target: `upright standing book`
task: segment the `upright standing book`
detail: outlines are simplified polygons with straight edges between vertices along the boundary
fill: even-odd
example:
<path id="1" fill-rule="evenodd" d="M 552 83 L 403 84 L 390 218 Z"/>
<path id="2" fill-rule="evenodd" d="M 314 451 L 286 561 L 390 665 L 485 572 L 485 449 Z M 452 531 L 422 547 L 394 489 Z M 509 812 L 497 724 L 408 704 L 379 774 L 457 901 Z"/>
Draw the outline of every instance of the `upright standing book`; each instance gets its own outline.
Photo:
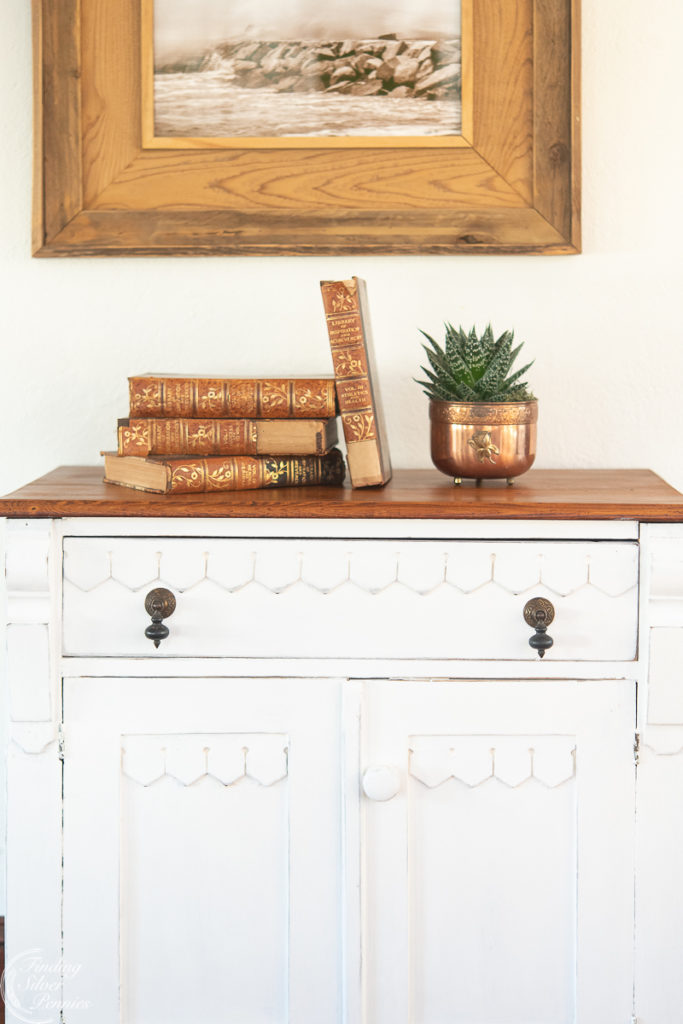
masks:
<path id="1" fill-rule="evenodd" d="M 337 395 L 347 447 L 349 471 L 352 487 L 360 487 L 385 484 L 391 478 L 391 466 L 375 368 L 366 287 L 362 279 L 355 277 L 349 280 L 320 282 L 334 367 Z"/>

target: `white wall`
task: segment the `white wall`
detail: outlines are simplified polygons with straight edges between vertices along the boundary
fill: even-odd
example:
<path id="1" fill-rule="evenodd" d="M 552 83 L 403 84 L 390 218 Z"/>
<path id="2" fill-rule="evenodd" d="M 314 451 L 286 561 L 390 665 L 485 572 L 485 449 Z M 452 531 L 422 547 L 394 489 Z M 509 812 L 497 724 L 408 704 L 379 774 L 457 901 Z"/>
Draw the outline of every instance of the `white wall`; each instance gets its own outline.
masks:
<path id="1" fill-rule="evenodd" d="M 34 260 L 29 256 L 31 120 L 30 24 L 28 0 L 4 0 L 0 8 L 0 37 L 4 42 L 0 73 L 2 156 L 0 162 L 0 330 L 2 380 L 0 493 L 8 491 L 62 463 L 97 463 L 99 450 L 112 445 L 115 419 L 126 412 L 126 376 L 131 373 L 155 370 L 248 374 L 327 372 L 331 369 L 318 286 L 319 279 L 361 275 L 368 283 L 380 375 L 395 466 L 429 466 L 426 400 L 412 380 L 420 361 L 418 326 L 439 334 L 442 320 L 513 328 L 537 361 L 530 378 L 542 404 L 538 464 L 547 467 L 650 467 L 683 490 L 681 383 L 683 379 L 683 269 L 680 255 L 683 238 L 683 132 L 681 128 L 683 5 L 679 0 L 585 0 L 583 16 L 584 254 L 577 257 L 469 256 Z"/>

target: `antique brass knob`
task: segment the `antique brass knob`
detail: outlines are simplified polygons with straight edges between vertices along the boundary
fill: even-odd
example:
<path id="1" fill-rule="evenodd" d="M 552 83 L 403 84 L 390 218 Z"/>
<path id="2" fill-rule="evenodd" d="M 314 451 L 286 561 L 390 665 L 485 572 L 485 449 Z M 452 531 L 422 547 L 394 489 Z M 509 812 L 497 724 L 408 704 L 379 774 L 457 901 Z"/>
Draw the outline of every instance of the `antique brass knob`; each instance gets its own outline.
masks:
<path id="1" fill-rule="evenodd" d="M 552 647 L 554 642 L 552 637 L 547 634 L 547 629 L 554 619 L 555 615 L 555 609 L 551 602 L 544 598 L 538 597 L 528 601 L 524 607 L 523 613 L 526 623 L 535 630 L 534 635 L 529 640 L 529 644 L 538 654 L 542 659 L 546 651 Z"/>
<path id="2" fill-rule="evenodd" d="M 145 599 L 145 609 L 151 618 L 152 622 L 145 630 L 145 635 L 148 639 L 153 640 L 155 648 L 159 647 L 161 641 L 169 636 L 169 629 L 162 621 L 174 613 L 176 606 L 176 599 L 172 592 L 164 588 L 156 588 L 148 593 Z"/>

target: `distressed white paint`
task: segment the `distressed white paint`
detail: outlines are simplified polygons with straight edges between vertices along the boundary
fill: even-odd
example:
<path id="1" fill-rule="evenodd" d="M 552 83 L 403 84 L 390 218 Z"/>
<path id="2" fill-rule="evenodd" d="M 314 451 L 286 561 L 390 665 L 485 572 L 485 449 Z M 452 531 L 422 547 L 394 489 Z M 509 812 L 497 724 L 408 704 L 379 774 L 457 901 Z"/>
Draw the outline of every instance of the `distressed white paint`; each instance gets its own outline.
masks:
<path id="1" fill-rule="evenodd" d="M 667 1024 L 678 1019 L 683 1003 L 683 978 L 680 965 L 683 960 L 683 889 L 680 878 L 680 852 L 683 846 L 683 730 L 679 729 L 666 751 L 652 749 L 649 742 L 641 743 L 638 772 L 638 827 L 636 905 L 637 919 L 636 980 L 636 1006 L 640 1020 L 654 1024 Z"/>
<path id="2" fill-rule="evenodd" d="M 53 629 L 61 587 L 61 559 L 50 520 L 23 521 L 18 520 L 7 523 L 5 534 L 7 603 L 6 659 L 9 687 L 10 739 L 28 752 L 39 753 L 56 737 L 59 689 L 55 668 L 55 634 Z"/>
<path id="3" fill-rule="evenodd" d="M 185 1024 L 189 1020 L 223 1021 L 232 1024 L 338 1021 L 341 994 L 340 862 L 341 842 L 339 730 L 340 682 L 332 680 L 147 680 L 65 680 L 65 898 L 64 943 L 66 959 L 84 964 L 65 992 L 93 1003 L 85 1021 L 109 1024 L 122 1020 L 152 1024 Z M 227 764 L 233 754 L 246 769 L 238 776 Z M 98 906 L 96 926 L 90 911 Z"/>
<path id="4" fill-rule="evenodd" d="M 398 520 L 364 520 L 363 535 L 368 538 L 418 539 L 422 538 L 475 539 L 572 540 L 638 540 L 640 526 L 636 521 L 593 520 L 589 522 L 552 520 L 452 520 L 402 519 Z M 154 520 L 154 532 L 160 536 L 209 537 L 227 536 L 236 537 L 302 537 L 343 538 L 349 536 L 349 519 L 279 519 L 275 527 L 272 519 L 227 519 L 161 517 Z M 129 519 L 103 517 L 95 519 L 63 519 L 55 526 L 63 537 L 111 536 L 136 537 L 149 535 L 149 521 L 145 518 Z"/>
<path id="5" fill-rule="evenodd" d="M 387 803 L 364 801 L 365 851 L 363 892 L 366 911 L 363 958 L 367 1020 L 380 1024 L 453 1020 L 523 1024 L 529 1022 L 620 1022 L 630 1015 L 632 991 L 634 763 L 632 749 L 635 686 L 632 682 L 609 683 L 442 683 L 369 681 L 366 688 L 362 760 L 400 765 L 403 777 L 400 793 Z M 539 771 L 548 781 L 533 775 L 528 748 L 539 748 Z"/>
<path id="6" fill-rule="evenodd" d="M 324 540 L 316 528 L 277 538 L 278 524 L 214 523 L 183 538 L 183 523 L 133 522 L 102 533 L 102 525 L 86 520 L 48 529 L 49 574 L 20 569 L 41 546 L 29 543 L 11 569 L 49 612 L 48 663 L 40 662 L 43 621 L 14 623 L 12 629 L 35 630 L 37 660 L 14 661 L 15 706 L 39 720 L 13 724 L 27 730 L 53 729 L 51 713 L 61 702 L 39 703 L 61 670 L 68 677 L 65 706 L 65 950 L 83 966 L 64 994 L 93 1004 L 81 1019 L 118 1023 L 119 1005 L 125 1019 L 184 1023 L 190 1017 L 293 1022 L 353 1024 L 399 1022 L 409 1009 L 429 1024 L 458 1011 L 466 1021 L 620 1023 L 632 1013 L 635 687 L 644 708 L 650 663 L 659 725 L 640 717 L 642 781 L 639 792 L 637 990 L 652 1024 L 670 1024 L 666 1009 L 683 996 L 675 969 L 675 943 L 665 984 L 654 976 L 663 946 L 683 923 L 682 899 L 664 889 L 674 884 L 667 851 L 683 745 L 683 730 L 676 704 L 677 630 L 660 622 L 653 554 L 666 566 L 683 537 L 683 529 L 642 527 L 642 547 L 595 533 L 593 524 L 560 524 L 541 540 L 509 524 L 483 524 L 481 540 L 443 536 L 443 524 L 411 524 L 403 538 L 381 524 L 345 523 L 346 535 Z M 147 624 L 142 601 L 149 585 L 171 582 L 180 602 L 193 601 L 207 583 L 239 605 L 252 590 L 267 602 L 292 601 L 287 630 L 267 617 L 238 631 L 243 654 L 125 657 L 119 638 L 126 621 L 104 601 L 88 627 L 101 656 L 62 656 L 61 534 L 65 534 L 66 613 L 76 595 L 94 606 L 115 587 L 135 602 L 135 630 Z M 59 929 L 61 775 L 57 746 L 36 735 L 13 753 L 10 827 L 13 916 L 33 921 L 33 894 L 24 866 L 47 897 L 35 929 L 8 929 L 9 954 L 30 934 L 51 949 Z M 424 623 L 392 605 L 360 625 L 351 606 L 314 621 L 312 611 L 346 589 L 376 608 L 397 592 L 419 605 L 435 593 L 499 595 L 466 620 L 476 659 L 433 658 L 428 644 L 400 660 L 382 647 L 382 636 L 415 634 Z M 486 639 L 507 628 L 508 601 L 524 603 L 540 582 L 574 632 L 560 658 L 519 662 Z M 595 631 L 623 637 L 636 660 L 579 661 L 583 636 Z M 345 640 L 337 657 L 311 656 L 310 621 Z M 362 795 L 361 775 L 383 765 L 399 788 Z M 220 973 L 213 958 L 228 951 L 231 1004 L 205 978 Z M 201 951 L 169 989 L 168 970 L 182 947 Z M 210 637 L 232 624 L 211 604 L 204 606 Z M 529 632 L 517 608 L 511 628 L 525 649 Z M 453 929 L 450 920 L 480 919 L 490 931 Z M 291 657 L 279 656 L 272 639 L 288 631 Z M 239 907 L 262 907 L 255 918 L 239 910 L 233 933 L 224 924 Z M 666 601 L 671 608 L 683 602 L 673 579 Z M 262 949 L 258 920 L 272 924 Z M 487 992 L 476 1018 L 474 991 Z M 24 807 L 37 809 L 39 820 L 25 820 Z"/>
<path id="7" fill-rule="evenodd" d="M 53 978 L 61 957 L 61 843 L 62 777 L 57 743 L 53 742 L 41 754 L 27 753 L 14 743 L 9 745 L 7 769 L 9 837 L 7 855 L 6 951 L 6 967 L 15 962 L 18 969 L 15 975 L 16 989 L 8 985 L 5 997 L 5 1024 L 25 1024 L 25 985 L 28 978 L 40 982 L 40 972 L 22 972 L 27 963 L 26 952 L 36 950 L 41 965 L 52 968 Z"/>
<path id="8" fill-rule="evenodd" d="M 652 526 L 645 530 L 646 552 L 647 615 L 651 628 L 643 634 L 649 649 L 646 653 L 650 665 L 644 702 L 648 717 L 642 716 L 638 776 L 636 875 L 636 938 L 635 977 L 636 1009 L 639 1021 L 663 1024 L 678 1019 L 683 1001 L 683 978 L 680 967 L 683 956 L 683 888 L 680 881 L 680 851 L 683 846 L 683 713 L 681 661 L 683 654 L 683 525 Z"/>
<path id="9" fill-rule="evenodd" d="M 317 658 L 343 658 L 349 651 L 349 637 L 353 637 L 353 653 L 360 658 L 498 658 L 533 661 L 538 657 L 527 643 L 532 631 L 521 618 L 526 600 L 538 596 L 550 598 L 557 610 L 551 633 L 556 643 L 544 660 L 630 660 L 636 656 L 638 591 L 638 545 L 614 542 L 489 542 L 321 540 L 268 540 L 77 538 L 64 539 L 64 652 L 70 656 L 122 655 L 156 657 L 292 657 L 302 653 L 300 623 L 307 622 L 305 654 Z M 170 634 L 157 651 L 143 633 L 148 620 L 143 608 L 146 592 L 161 585 L 176 593 L 177 608 L 167 621 Z"/>
<path id="10" fill-rule="evenodd" d="M 649 675 L 647 720 L 650 725 L 683 725 L 683 628 L 654 628 L 650 634 L 650 670 Z"/>

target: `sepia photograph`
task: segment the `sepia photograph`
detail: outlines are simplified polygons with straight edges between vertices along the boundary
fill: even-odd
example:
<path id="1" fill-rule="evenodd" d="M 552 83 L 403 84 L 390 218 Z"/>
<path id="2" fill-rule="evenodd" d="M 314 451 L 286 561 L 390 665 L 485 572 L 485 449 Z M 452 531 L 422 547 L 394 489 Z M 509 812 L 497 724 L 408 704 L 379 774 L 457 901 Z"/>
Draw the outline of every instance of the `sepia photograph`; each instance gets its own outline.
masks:
<path id="1" fill-rule="evenodd" d="M 461 0 L 367 0 L 356 8 L 346 0 L 292 0 L 284 5 L 280 0 L 153 0 L 154 32 L 154 135 L 161 138 L 452 136 L 461 134 Z"/>

